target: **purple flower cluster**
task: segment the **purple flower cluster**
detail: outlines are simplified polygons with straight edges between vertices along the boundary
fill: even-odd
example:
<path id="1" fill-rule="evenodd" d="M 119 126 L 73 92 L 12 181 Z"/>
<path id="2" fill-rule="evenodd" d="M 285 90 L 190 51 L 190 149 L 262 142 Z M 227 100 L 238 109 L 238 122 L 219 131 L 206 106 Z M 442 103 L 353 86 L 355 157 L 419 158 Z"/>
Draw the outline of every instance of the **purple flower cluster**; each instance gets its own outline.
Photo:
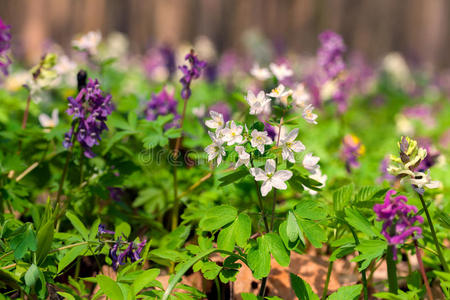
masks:
<path id="1" fill-rule="evenodd" d="M 396 176 L 393 175 L 389 173 L 387 169 L 388 169 L 390 162 L 390 158 L 388 154 L 382 161 L 381 160 L 379 171 L 380 169 L 381 176 L 377 179 L 378 183 L 382 183 L 385 180 L 392 184 L 395 182 Z"/>
<path id="2" fill-rule="evenodd" d="M 91 158 L 95 156 L 91 149 L 95 144 L 99 145 L 100 136 L 103 131 L 108 129 L 106 124 L 107 116 L 111 114 L 113 107 L 111 100 L 111 95 L 107 94 L 106 97 L 100 87 L 98 80 L 89 79 L 87 85 L 81 89 L 76 98 L 70 97 L 68 99 L 69 103 L 67 113 L 73 117 L 72 127 L 69 132 L 65 134 L 65 138 L 63 144 L 65 148 L 72 146 L 74 134 L 84 151 L 84 155 L 89 158 Z"/>
<path id="3" fill-rule="evenodd" d="M 186 100 L 190 98 L 191 94 L 191 90 L 190 87 L 192 80 L 199 78 L 201 74 L 201 70 L 207 66 L 207 63 L 198 59 L 193 50 L 185 56 L 185 60 L 189 61 L 190 66 L 184 65 L 179 67 L 183 74 L 183 76 L 180 80 L 183 86 L 181 93 L 181 97 Z"/>
<path id="4" fill-rule="evenodd" d="M 167 46 L 159 48 L 154 48 L 150 50 L 144 59 L 144 68 L 146 72 L 150 78 L 157 78 L 162 76 L 165 77 L 172 78 L 173 74 L 174 74 L 176 69 L 175 56 L 173 49 Z M 162 70 L 164 74 L 160 74 Z"/>
<path id="5" fill-rule="evenodd" d="M 381 232 L 385 237 L 390 245 L 397 245 L 405 243 L 406 239 L 411 236 L 414 238 L 422 234 L 422 229 L 417 226 L 413 226 L 415 222 L 423 223 L 423 218 L 417 215 L 413 215 L 417 213 L 417 209 L 415 206 L 406 204 L 407 200 L 406 196 L 398 196 L 394 198 L 390 197 L 397 192 L 394 190 L 389 190 L 386 194 L 384 204 L 375 204 L 373 208 L 377 216 L 377 221 L 384 221 Z M 394 259 L 397 260 L 397 251 L 394 246 Z"/>
<path id="6" fill-rule="evenodd" d="M 140 257 L 142 250 L 146 244 L 147 241 L 145 239 L 140 243 L 135 246 L 134 242 L 129 242 L 127 247 L 124 251 L 120 252 L 120 248 L 123 243 L 121 237 L 119 237 L 115 244 L 110 248 L 109 255 L 112 261 L 112 266 L 115 271 L 117 271 L 120 265 L 124 265 L 128 257 L 132 263 L 140 259 Z"/>
<path id="7" fill-rule="evenodd" d="M 418 141 L 418 145 L 423 148 L 427 151 L 427 155 L 420 163 L 417 167 L 416 170 L 419 172 L 424 172 L 426 171 L 434 165 L 436 164 L 437 160 L 440 155 L 439 151 L 432 147 L 432 145 L 431 141 L 427 138 L 419 138 Z"/>
<path id="8" fill-rule="evenodd" d="M 145 111 L 146 119 L 150 121 L 156 120 L 160 116 L 164 116 L 170 114 L 174 114 L 174 119 L 169 123 L 164 126 L 166 130 L 173 127 L 177 126 L 178 121 L 181 116 L 177 112 L 177 108 L 178 102 L 174 97 L 173 93 L 168 93 L 164 87 L 161 92 L 157 94 L 152 94 L 151 99 L 148 103 Z"/>
<path id="9" fill-rule="evenodd" d="M 341 157 L 345 162 L 347 172 L 350 173 L 352 168 L 358 168 L 360 165 L 358 158 L 365 153 L 365 146 L 361 142 L 359 138 L 353 135 L 346 135 L 343 140 L 343 145 L 341 151 Z"/>
<path id="10" fill-rule="evenodd" d="M 333 97 L 333 99 L 337 105 L 338 111 L 340 113 L 346 112 L 348 104 L 347 101 L 349 97 L 354 84 L 353 76 L 349 75 L 347 75 L 347 76 L 338 82 L 338 88 L 336 92 Z"/>
<path id="11" fill-rule="evenodd" d="M 122 241 L 122 237 L 120 236 L 110 249 L 109 252 L 109 256 L 112 261 L 112 266 L 115 271 L 117 271 L 120 265 L 124 265 L 128 257 L 132 263 L 134 262 L 140 259 L 140 257 L 142 250 L 145 246 L 147 241 L 145 239 L 140 243 L 135 246 L 135 242 L 130 242 Z M 116 232 L 105 229 L 104 225 L 100 224 L 98 227 L 98 235 L 100 236 L 104 234 L 114 234 Z M 128 247 L 123 251 L 119 254 L 121 246 L 127 244 L 128 242 Z"/>
<path id="12" fill-rule="evenodd" d="M 336 77 L 339 73 L 345 69 L 345 64 L 343 58 L 343 54 L 346 50 L 346 47 L 341 36 L 334 32 L 329 30 L 323 32 L 319 35 L 319 39 L 321 43 L 321 47 L 318 51 L 318 61 L 319 65 L 325 72 L 328 78 L 326 79 L 332 79 Z"/>
<path id="13" fill-rule="evenodd" d="M 10 31 L 10 26 L 5 24 L 4 23 L 2 19 L 0 17 L 0 70 L 4 75 L 8 75 L 8 67 L 11 63 L 11 61 L 7 55 L 6 54 L 10 47 L 11 36 Z"/>

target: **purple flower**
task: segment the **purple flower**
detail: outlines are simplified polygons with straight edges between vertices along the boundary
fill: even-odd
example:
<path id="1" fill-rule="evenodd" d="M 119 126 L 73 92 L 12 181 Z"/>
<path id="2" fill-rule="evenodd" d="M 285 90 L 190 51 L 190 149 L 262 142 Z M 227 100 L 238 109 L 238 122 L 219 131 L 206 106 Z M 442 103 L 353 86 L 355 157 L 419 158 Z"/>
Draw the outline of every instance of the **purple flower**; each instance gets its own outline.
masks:
<path id="1" fill-rule="evenodd" d="M 65 138 L 63 144 L 65 148 L 72 146 L 73 142 L 72 137 L 74 133 L 77 140 L 83 148 L 85 157 L 91 158 L 95 156 L 91 149 L 95 145 L 99 145 L 100 136 L 103 131 L 108 129 L 106 124 L 107 116 L 111 114 L 113 107 L 111 101 L 111 95 L 105 95 L 101 89 L 98 80 L 89 79 L 87 85 L 80 90 L 76 98 L 70 97 L 68 99 L 69 103 L 67 113 L 73 116 L 72 126 L 69 132 L 65 134 Z M 75 130 L 76 123 L 78 126 Z"/>
<path id="2" fill-rule="evenodd" d="M 179 67 L 179 68 L 183 74 L 183 76 L 180 80 L 183 86 L 181 93 L 181 97 L 186 100 L 190 98 L 191 94 L 191 90 L 190 87 L 192 80 L 199 78 L 201 74 L 201 70 L 207 66 L 206 62 L 199 60 L 192 49 L 191 52 L 186 55 L 185 58 L 189 63 L 189 66 L 185 65 Z"/>
<path id="3" fill-rule="evenodd" d="M 430 168 L 437 162 L 437 158 L 439 157 L 440 153 L 439 151 L 432 147 L 432 144 L 429 138 L 419 138 L 417 139 L 419 147 L 420 147 L 424 148 L 427 152 L 426 156 L 420 163 L 416 168 L 415 171 L 421 172 L 425 172 L 426 171 Z"/>
<path id="4" fill-rule="evenodd" d="M 179 120 L 181 116 L 177 112 L 178 101 L 174 97 L 173 93 L 168 93 L 164 87 L 161 92 L 157 94 L 152 94 L 151 99 L 148 103 L 145 112 L 147 120 L 151 121 L 155 120 L 160 116 L 164 116 L 170 114 L 174 114 L 174 119 L 169 123 L 164 126 L 166 130 L 173 127 L 177 126 Z"/>
<path id="5" fill-rule="evenodd" d="M 172 49 L 167 46 L 159 48 L 154 48 L 150 50 L 144 59 L 144 68 L 148 76 L 153 79 L 160 81 L 169 78 L 171 78 L 175 71 L 176 70 L 175 55 Z"/>
<path id="6" fill-rule="evenodd" d="M 8 50 L 9 50 L 11 45 L 10 40 L 11 42 L 10 26 L 5 24 L 4 23 L 2 19 L 0 17 L 0 70 L 5 76 L 8 75 L 8 68 L 11 63 L 11 61 L 7 55 L 6 54 Z"/>
<path id="7" fill-rule="evenodd" d="M 332 79 L 336 77 L 339 73 L 345 69 L 345 64 L 343 58 L 343 54 L 346 50 L 346 47 L 341 36 L 334 32 L 328 30 L 319 34 L 319 39 L 321 43 L 321 47 L 318 51 L 318 61 L 319 65 L 325 72 L 328 78 L 326 79 Z"/>
<path id="8" fill-rule="evenodd" d="M 391 157 L 387 156 L 381 161 L 380 168 L 381 169 L 379 169 L 382 175 L 379 177 L 377 181 L 380 183 L 381 183 L 385 180 L 392 184 L 393 183 L 395 182 L 396 176 L 393 175 L 388 172 L 387 169 L 389 166 L 390 162 L 390 158 Z"/>
<path id="9" fill-rule="evenodd" d="M 110 230 L 107 230 L 105 227 L 105 225 L 101 224 L 98 227 L 98 235 L 107 234 L 115 234 L 115 232 Z"/>
<path id="10" fill-rule="evenodd" d="M 416 238 L 421 235 L 422 229 L 417 226 L 413 226 L 415 222 L 423 223 L 423 218 L 418 215 L 413 215 L 417 213 L 417 208 L 412 205 L 407 205 L 407 198 L 404 196 L 398 196 L 394 198 L 390 197 L 396 193 L 396 190 L 389 190 L 386 194 L 384 204 L 375 204 L 373 208 L 375 213 L 377 214 L 377 221 L 384 221 L 381 233 L 383 234 L 390 245 L 395 245 L 404 244 L 406 240 L 409 236 Z M 397 250 L 395 246 L 393 249 L 394 259 L 397 260 Z"/>
<path id="11" fill-rule="evenodd" d="M 345 112 L 347 109 L 348 104 L 347 101 L 350 95 L 351 89 L 353 88 L 354 82 L 353 77 L 348 75 L 343 78 L 344 79 L 339 80 L 338 84 L 338 88 L 336 92 L 333 97 L 334 102 L 337 104 L 338 112 L 341 113 Z"/>
<path id="12" fill-rule="evenodd" d="M 271 125 L 268 122 L 264 121 L 264 131 L 266 131 L 269 137 L 273 140 L 275 140 L 276 135 L 277 137 L 277 132 L 275 128 Z"/>
<path id="13" fill-rule="evenodd" d="M 114 187 L 107 187 L 107 188 L 109 191 L 109 195 L 111 199 L 117 202 L 121 201 L 121 200 L 125 193 L 123 189 L 122 188 Z"/>
<path id="14" fill-rule="evenodd" d="M 110 259 L 111 258 L 112 262 L 112 266 L 115 271 L 117 271 L 120 265 L 124 265 L 129 257 L 131 262 L 139 261 L 140 257 L 143 248 L 145 247 L 147 240 L 145 239 L 135 247 L 134 242 L 128 242 L 128 246 L 125 250 L 118 254 L 118 252 L 122 243 L 121 236 L 119 238 L 110 249 L 109 254 Z"/>
<path id="15" fill-rule="evenodd" d="M 345 162 L 347 172 L 350 173 L 352 168 L 358 168 L 360 165 L 358 158 L 365 153 L 365 146 L 361 142 L 359 138 L 355 136 L 350 134 L 345 136 L 343 140 L 343 146 L 341 150 L 341 157 Z"/>

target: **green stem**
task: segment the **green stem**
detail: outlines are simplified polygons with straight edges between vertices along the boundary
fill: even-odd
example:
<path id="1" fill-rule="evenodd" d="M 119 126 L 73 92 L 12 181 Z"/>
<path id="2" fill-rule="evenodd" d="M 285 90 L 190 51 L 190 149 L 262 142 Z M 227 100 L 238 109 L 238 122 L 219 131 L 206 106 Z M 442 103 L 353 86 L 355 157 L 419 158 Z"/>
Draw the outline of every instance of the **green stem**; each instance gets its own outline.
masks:
<path id="1" fill-rule="evenodd" d="M 420 193 L 416 193 L 418 194 L 427 218 L 428 225 L 429 225 L 432 236 L 437 252 L 440 261 L 445 272 L 450 272 L 446 261 L 442 253 L 442 251 L 438 240 L 437 237 L 433 223 L 426 204 L 423 197 Z"/>
<path id="2" fill-rule="evenodd" d="M 366 269 L 362 269 L 364 270 L 361 270 L 361 279 L 363 284 L 364 300 L 368 300 L 368 286 L 367 282 Z M 360 244 L 359 239 L 356 233 L 350 225 L 349 226 L 349 227 L 354 238 L 356 246 Z M 360 263 L 358 263 L 358 266 L 360 266 Z"/>
<path id="3" fill-rule="evenodd" d="M 327 275 L 325 284 L 321 299 L 324 300 L 325 300 L 328 292 L 328 288 L 331 275 L 333 266 L 333 261 L 330 261 L 328 265 Z"/>
<path id="4" fill-rule="evenodd" d="M 180 203 L 180 200 L 177 194 L 178 185 L 177 182 L 177 168 L 176 161 L 178 157 L 179 151 L 179 149 L 181 145 L 181 141 L 183 134 L 183 126 L 187 108 L 187 105 L 188 99 L 185 99 L 184 101 L 182 114 L 180 122 L 181 136 L 176 139 L 175 146 L 173 154 L 174 156 L 173 177 L 174 199 L 174 206 L 172 212 L 172 220 L 171 225 L 172 231 L 177 228 L 178 223 L 178 219 Z"/>
<path id="5" fill-rule="evenodd" d="M 398 283 L 396 271 L 396 267 L 395 262 L 393 258 L 393 253 L 395 245 L 389 245 L 387 249 L 386 259 L 387 265 L 388 278 L 389 288 L 389 292 L 395 294 L 397 294 L 398 290 Z"/>
<path id="6" fill-rule="evenodd" d="M 222 299 L 221 289 L 220 287 L 220 283 L 217 277 L 216 277 L 214 281 L 215 281 L 216 288 L 217 292 L 217 299 L 220 300 Z"/>

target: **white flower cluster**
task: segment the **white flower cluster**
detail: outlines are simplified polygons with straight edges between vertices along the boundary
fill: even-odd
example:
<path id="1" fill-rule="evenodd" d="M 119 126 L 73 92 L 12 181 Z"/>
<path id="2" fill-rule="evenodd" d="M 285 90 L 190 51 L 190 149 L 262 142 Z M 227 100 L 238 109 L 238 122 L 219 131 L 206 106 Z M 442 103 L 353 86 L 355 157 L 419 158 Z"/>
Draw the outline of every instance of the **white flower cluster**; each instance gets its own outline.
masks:
<path id="1" fill-rule="evenodd" d="M 272 77 L 272 75 L 274 76 L 280 81 L 292 76 L 293 75 L 293 71 L 286 64 L 282 64 L 278 65 L 273 63 L 271 63 L 268 70 L 268 68 L 262 68 L 257 64 L 254 65 L 250 71 L 251 75 L 255 77 L 257 79 L 261 81 L 267 80 L 268 79 Z"/>
<path id="2" fill-rule="evenodd" d="M 281 148 L 281 155 L 283 160 L 295 164 L 295 154 L 306 150 L 302 142 L 296 140 L 300 129 L 296 128 L 287 133 L 285 126 L 281 126 L 274 141 L 269 135 L 267 131 L 260 131 L 257 129 L 249 130 L 246 125 L 240 125 L 232 120 L 225 123 L 222 114 L 211 110 L 210 114 L 211 118 L 205 122 L 205 125 L 212 130 L 208 132 L 213 142 L 204 149 L 208 155 L 208 161 L 216 161 L 217 165 L 221 164 L 222 160 L 226 156 L 225 145 L 229 146 L 233 146 L 238 158 L 234 168 L 244 165 L 249 169 L 250 174 L 254 177 L 256 181 L 262 181 L 261 192 L 262 196 L 266 196 L 273 188 L 283 190 L 287 188 L 285 181 L 289 180 L 293 174 L 291 170 L 277 170 L 276 160 L 267 158 L 264 169 L 254 167 L 251 163 L 251 153 L 258 151 L 261 155 L 265 153 L 265 145 Z M 266 95 L 265 91 L 260 91 L 256 96 L 252 91 L 248 91 L 246 99 L 250 107 L 250 115 L 266 115 L 270 114 L 270 106 L 271 98 L 280 99 L 293 96 L 293 103 L 299 107 L 304 107 L 303 116 L 307 122 L 316 124 L 317 115 L 312 114 L 312 106 L 308 103 L 309 99 L 303 85 L 299 85 L 294 93 L 281 84 Z M 326 175 L 322 175 L 318 164 L 319 158 L 311 155 L 313 154 L 307 154 L 303 161 L 303 166 L 311 173 L 310 177 L 324 184 L 326 180 Z M 316 192 L 310 190 L 311 195 Z"/>
<path id="3" fill-rule="evenodd" d="M 76 48 L 81 51 L 85 51 L 91 55 L 95 56 L 98 52 L 98 47 L 101 41 L 102 37 L 101 32 L 99 31 L 91 31 L 86 34 L 82 36 L 77 39 L 72 41 L 72 46 Z"/>

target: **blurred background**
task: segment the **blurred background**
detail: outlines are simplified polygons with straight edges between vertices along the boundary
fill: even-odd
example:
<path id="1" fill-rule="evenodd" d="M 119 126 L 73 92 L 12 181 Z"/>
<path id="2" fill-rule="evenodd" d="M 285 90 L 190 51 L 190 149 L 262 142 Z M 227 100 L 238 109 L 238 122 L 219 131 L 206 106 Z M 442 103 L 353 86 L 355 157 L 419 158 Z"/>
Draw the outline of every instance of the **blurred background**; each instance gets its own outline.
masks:
<path id="1" fill-rule="evenodd" d="M 55 42 L 66 48 L 70 48 L 70 42 L 76 34 L 99 29 L 103 35 L 116 31 L 124 33 L 129 37 L 131 51 L 142 54 L 151 46 L 161 44 L 176 45 L 182 42 L 193 42 L 198 35 L 206 35 L 214 42 L 219 53 L 231 48 L 241 52 L 248 32 L 258 33 L 273 43 L 279 51 L 290 50 L 305 54 L 314 54 L 318 46 L 317 34 L 326 29 L 331 29 L 343 35 L 345 41 L 350 49 L 361 52 L 369 61 L 376 62 L 389 52 L 394 51 L 402 52 L 409 61 L 425 67 L 430 70 L 440 70 L 450 67 L 450 19 L 450 1 L 444 0 L 271 0 L 105 0 L 0 0 L 0 15 L 6 23 L 12 25 L 14 55 L 28 64 L 36 63 L 45 51 L 46 43 Z"/>

